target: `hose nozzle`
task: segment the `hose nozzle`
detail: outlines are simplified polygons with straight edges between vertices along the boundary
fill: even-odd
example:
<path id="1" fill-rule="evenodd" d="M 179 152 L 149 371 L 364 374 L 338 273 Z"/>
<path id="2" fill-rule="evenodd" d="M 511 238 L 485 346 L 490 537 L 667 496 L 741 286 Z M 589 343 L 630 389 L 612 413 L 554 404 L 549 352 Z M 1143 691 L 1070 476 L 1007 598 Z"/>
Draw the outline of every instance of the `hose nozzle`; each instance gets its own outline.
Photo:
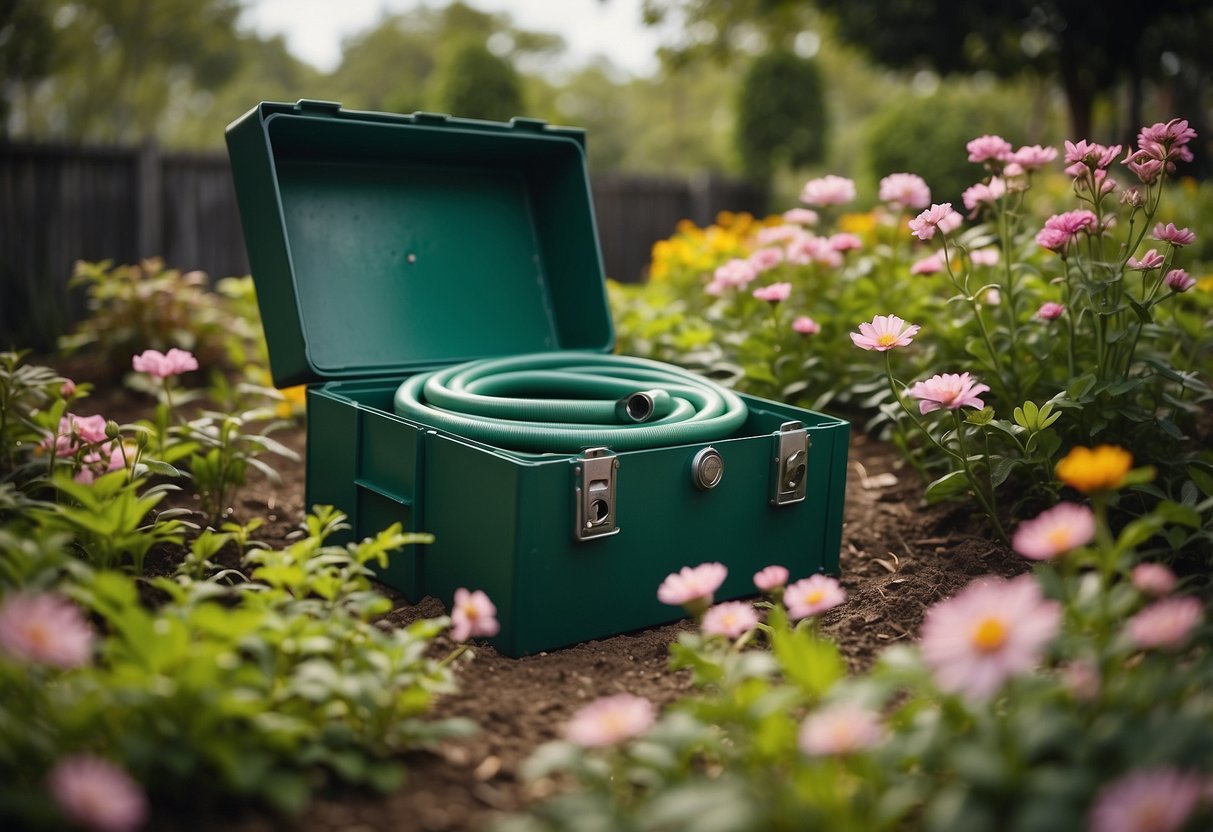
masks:
<path id="1" fill-rule="evenodd" d="M 643 423 L 669 414 L 673 407 L 673 401 L 668 392 L 660 389 L 633 392 L 617 401 L 615 409 L 617 419 L 622 423 Z"/>

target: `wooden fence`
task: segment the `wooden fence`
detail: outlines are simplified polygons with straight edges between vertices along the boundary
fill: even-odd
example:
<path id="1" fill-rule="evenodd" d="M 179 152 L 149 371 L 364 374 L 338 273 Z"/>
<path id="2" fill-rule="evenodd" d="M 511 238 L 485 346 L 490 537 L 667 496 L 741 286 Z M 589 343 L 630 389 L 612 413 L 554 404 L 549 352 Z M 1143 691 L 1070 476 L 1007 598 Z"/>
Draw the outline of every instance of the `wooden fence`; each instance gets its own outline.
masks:
<path id="1" fill-rule="evenodd" d="M 200 269 L 215 277 L 247 274 L 248 266 L 226 154 L 162 152 L 152 144 L 135 147 L 78 147 L 0 144 L 0 349 L 16 345 L 48 349 L 83 311 L 82 299 L 65 287 L 76 259 L 132 263 L 143 257 L 161 256 L 168 265 L 186 270 Z M 705 175 L 688 181 L 616 174 L 592 177 L 595 208 L 607 275 L 623 281 L 642 280 L 652 243 L 669 235 L 682 217 L 705 225 L 721 210 L 765 210 L 766 190 L 752 183 Z"/>

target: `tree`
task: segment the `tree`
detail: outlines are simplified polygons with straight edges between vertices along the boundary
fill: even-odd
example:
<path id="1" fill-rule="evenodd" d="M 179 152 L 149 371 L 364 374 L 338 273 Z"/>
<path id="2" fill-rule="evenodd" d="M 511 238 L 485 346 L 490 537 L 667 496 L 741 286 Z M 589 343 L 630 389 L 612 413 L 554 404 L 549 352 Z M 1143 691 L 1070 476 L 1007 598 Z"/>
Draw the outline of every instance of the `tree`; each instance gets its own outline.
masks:
<path id="1" fill-rule="evenodd" d="M 431 95 L 432 108 L 459 116 L 504 121 L 523 113 L 520 81 L 516 71 L 509 61 L 492 53 L 481 41 L 469 39 L 451 47 L 438 69 L 432 82 Z"/>
<path id="2" fill-rule="evenodd" d="M 776 167 L 801 167 L 820 161 L 825 151 L 825 137 L 828 123 L 821 74 L 814 62 L 782 49 L 774 49 L 755 59 L 742 82 L 737 109 L 736 142 L 747 172 L 767 178 Z"/>

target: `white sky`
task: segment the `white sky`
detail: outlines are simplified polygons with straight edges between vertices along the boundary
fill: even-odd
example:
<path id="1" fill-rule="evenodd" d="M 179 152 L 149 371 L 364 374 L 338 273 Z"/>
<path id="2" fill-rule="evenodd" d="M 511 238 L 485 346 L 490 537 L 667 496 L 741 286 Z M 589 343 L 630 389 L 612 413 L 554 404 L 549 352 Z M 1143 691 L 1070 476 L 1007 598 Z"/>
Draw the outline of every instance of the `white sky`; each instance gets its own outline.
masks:
<path id="1" fill-rule="evenodd" d="M 565 60 L 571 65 L 580 65 L 596 54 L 605 55 L 618 66 L 636 75 L 648 75 L 658 66 L 655 54 L 659 41 L 658 30 L 645 28 L 641 22 L 640 0 L 464 0 L 467 4 L 484 11 L 508 13 L 518 28 L 556 33 L 563 37 L 567 46 Z M 343 38 L 373 26 L 386 14 L 404 12 L 422 5 L 418 0 L 249 0 L 240 24 L 264 35 L 283 34 L 292 54 L 326 71 L 335 68 L 340 58 L 340 43 Z M 427 6 L 437 9 L 447 5 L 447 0 L 428 0 Z"/>

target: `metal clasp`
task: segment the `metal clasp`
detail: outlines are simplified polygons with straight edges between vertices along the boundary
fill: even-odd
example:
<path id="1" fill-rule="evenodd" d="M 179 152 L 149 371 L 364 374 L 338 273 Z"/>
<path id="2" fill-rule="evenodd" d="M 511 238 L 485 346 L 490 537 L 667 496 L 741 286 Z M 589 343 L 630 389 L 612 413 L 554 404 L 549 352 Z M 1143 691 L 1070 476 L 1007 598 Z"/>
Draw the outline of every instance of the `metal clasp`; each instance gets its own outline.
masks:
<path id="1" fill-rule="evenodd" d="M 574 536 L 578 541 L 613 535 L 619 532 L 616 515 L 616 474 L 620 461 L 606 448 L 592 448 L 586 450 L 582 456 L 574 461 L 574 473 L 575 521 Z"/>
<path id="2" fill-rule="evenodd" d="M 771 463 L 771 482 L 770 505 L 777 506 L 791 504 L 803 501 L 806 496 L 808 452 L 810 444 L 809 434 L 800 421 L 787 421 L 781 425 L 779 431 L 774 434 L 775 450 Z"/>

